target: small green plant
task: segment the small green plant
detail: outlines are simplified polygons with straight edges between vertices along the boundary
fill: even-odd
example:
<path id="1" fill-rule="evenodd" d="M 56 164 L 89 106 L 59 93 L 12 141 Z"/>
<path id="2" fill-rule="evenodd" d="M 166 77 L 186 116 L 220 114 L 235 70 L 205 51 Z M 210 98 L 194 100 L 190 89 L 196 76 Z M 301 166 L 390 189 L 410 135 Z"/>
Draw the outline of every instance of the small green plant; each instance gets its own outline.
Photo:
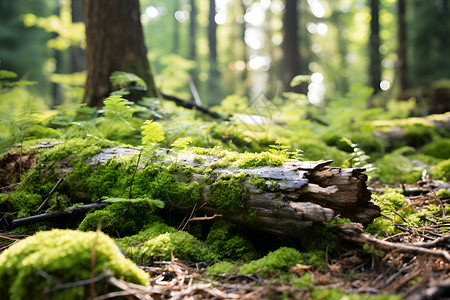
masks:
<path id="1" fill-rule="evenodd" d="M 26 80 L 12 81 L 12 80 L 17 78 L 18 75 L 14 72 L 0 69 L 0 94 L 3 93 L 7 92 L 7 91 L 16 87 L 19 87 L 33 85 L 35 84 L 35 82 Z"/>
<path id="2" fill-rule="evenodd" d="M 105 110 L 106 128 L 103 134 L 103 140 L 107 138 L 113 126 L 119 123 L 123 125 L 127 125 L 132 131 L 133 129 L 128 120 L 132 115 L 133 111 L 131 107 L 129 106 L 130 102 L 119 95 L 112 95 L 104 100 Z"/>
<path id="3" fill-rule="evenodd" d="M 177 150 L 186 149 L 191 142 L 192 144 L 192 139 L 191 137 L 187 137 L 185 138 L 179 138 L 172 143 L 171 146 L 173 149 Z"/>
<path id="4" fill-rule="evenodd" d="M 165 140 L 164 133 L 162 126 L 158 123 L 157 122 L 153 122 L 153 120 L 147 120 L 141 128 L 142 130 L 143 138 L 141 139 L 142 143 L 145 148 L 152 149 L 155 145 L 157 143 Z"/>

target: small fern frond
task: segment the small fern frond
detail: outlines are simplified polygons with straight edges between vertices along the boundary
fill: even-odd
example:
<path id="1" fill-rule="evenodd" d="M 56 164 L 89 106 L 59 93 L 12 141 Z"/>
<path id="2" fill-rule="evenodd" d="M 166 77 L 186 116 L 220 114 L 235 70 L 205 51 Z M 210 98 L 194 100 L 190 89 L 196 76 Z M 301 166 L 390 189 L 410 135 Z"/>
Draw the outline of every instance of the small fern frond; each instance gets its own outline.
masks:
<path id="1" fill-rule="evenodd" d="M 184 138 L 179 138 L 173 142 L 170 146 L 176 149 L 186 149 L 191 142 L 192 142 L 192 138 L 191 137 L 188 137 Z"/>
<path id="2" fill-rule="evenodd" d="M 164 134 L 164 132 L 162 126 L 158 123 L 151 120 L 147 120 L 141 128 L 142 130 L 143 128 L 142 135 L 143 133 L 142 144 L 146 147 L 153 147 L 155 143 L 161 142 L 165 139 Z"/>

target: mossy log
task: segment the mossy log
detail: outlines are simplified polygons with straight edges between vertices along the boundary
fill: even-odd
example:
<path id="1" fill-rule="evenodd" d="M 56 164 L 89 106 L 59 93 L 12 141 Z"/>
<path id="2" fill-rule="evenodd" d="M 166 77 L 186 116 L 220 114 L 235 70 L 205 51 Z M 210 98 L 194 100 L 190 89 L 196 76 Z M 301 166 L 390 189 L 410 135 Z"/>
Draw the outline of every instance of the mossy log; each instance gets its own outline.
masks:
<path id="1" fill-rule="evenodd" d="M 264 233 L 268 233 L 283 237 L 298 238 L 308 233 L 319 232 L 325 224 L 333 220 L 338 215 L 358 223 L 367 224 L 380 215 L 380 208 L 371 202 L 371 194 L 366 185 L 367 176 L 362 168 L 343 169 L 336 167 L 330 167 L 331 160 L 309 162 L 305 161 L 286 162 L 278 166 L 268 166 L 240 168 L 232 164 L 222 168 L 209 168 L 213 166 L 217 166 L 221 159 L 214 156 L 182 153 L 174 159 L 164 160 L 167 165 L 176 161 L 176 165 L 205 170 L 201 173 L 193 172 L 188 176 L 180 176 L 176 181 L 190 183 L 194 181 L 207 183 L 202 189 L 201 196 L 197 203 L 188 206 L 172 201 L 165 207 L 179 213 L 188 215 L 193 212 L 198 216 L 207 216 L 220 215 L 228 221 L 239 224 L 245 228 Z M 129 154 L 129 149 L 105 149 L 91 159 L 92 164 L 104 162 L 118 154 Z"/>
<path id="2" fill-rule="evenodd" d="M 236 159 L 246 154 L 233 153 L 233 158 L 183 151 L 169 158 L 156 155 L 152 162 L 160 165 L 159 172 L 164 168 L 173 178 L 174 185 L 166 186 L 162 185 L 158 188 L 169 190 L 177 186 L 186 187 L 197 186 L 195 193 L 181 200 L 172 195 L 180 195 L 184 192 L 174 193 L 162 200 L 166 203 L 164 210 L 188 216 L 194 220 L 209 219 L 213 216 L 219 216 L 228 221 L 238 224 L 244 229 L 261 233 L 296 239 L 320 232 L 324 225 L 331 221 L 337 216 L 348 218 L 354 222 L 367 224 L 380 215 L 380 209 L 370 201 L 371 194 L 366 185 L 367 176 L 361 168 L 344 169 L 330 166 L 330 160 L 308 162 L 291 160 L 276 166 L 268 166 L 258 162 L 257 167 L 249 167 L 253 164 L 236 164 Z M 115 148 L 113 149 L 103 149 L 96 155 L 84 161 L 92 166 L 91 170 L 95 174 L 95 169 L 114 157 L 134 155 L 137 159 L 139 150 L 127 148 Z M 65 194 L 76 198 L 72 202 L 86 202 L 89 197 L 84 190 L 77 190 L 78 184 L 68 184 L 63 187 Z M 52 163 L 54 171 L 60 178 L 73 171 L 69 161 Z M 141 163 L 138 169 L 138 173 L 150 168 L 147 161 L 147 167 Z M 119 159 L 120 163 L 130 163 L 128 159 Z M 134 167 L 128 167 L 130 178 Z M 138 182 L 142 184 L 142 177 Z"/>

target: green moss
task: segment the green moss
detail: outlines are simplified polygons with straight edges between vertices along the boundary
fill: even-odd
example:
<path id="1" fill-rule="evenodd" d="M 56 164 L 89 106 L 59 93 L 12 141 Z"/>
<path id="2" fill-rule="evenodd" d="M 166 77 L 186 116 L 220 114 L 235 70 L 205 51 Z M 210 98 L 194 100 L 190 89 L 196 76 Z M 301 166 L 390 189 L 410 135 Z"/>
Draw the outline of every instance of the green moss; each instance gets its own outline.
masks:
<path id="1" fill-rule="evenodd" d="M 242 154 L 236 162 L 236 165 L 241 168 L 246 168 L 264 166 L 277 166 L 281 165 L 285 162 L 290 161 L 285 155 L 281 153 L 272 152 L 268 152 L 255 153 L 251 153 L 245 152 L 247 153 Z"/>
<path id="2" fill-rule="evenodd" d="M 134 261 L 141 265 L 147 264 L 154 260 L 171 260 L 171 252 L 177 258 L 189 261 L 210 261 L 217 258 L 216 254 L 206 245 L 188 233 L 183 231 L 179 231 L 161 222 L 156 222 L 147 226 L 136 235 L 131 236 L 116 240 L 117 245 Z"/>
<path id="3" fill-rule="evenodd" d="M 207 149 L 205 148 L 193 148 L 192 151 L 194 154 L 203 155 L 213 156 L 220 159 L 210 167 L 213 168 L 223 168 L 231 166 L 235 166 L 241 168 L 250 168 L 262 166 L 276 166 L 281 165 L 285 162 L 290 161 L 290 153 L 283 151 L 276 151 L 274 150 L 257 153 L 249 153 L 251 152 L 240 153 L 226 150 L 221 147 L 217 147 Z"/>
<path id="4" fill-rule="evenodd" d="M 244 184 L 247 177 L 247 175 L 243 173 L 234 175 L 232 174 L 223 174 L 212 184 L 210 188 L 211 198 L 210 203 L 220 209 L 225 209 L 229 211 L 234 212 L 244 209 L 244 205 L 245 201 L 248 196 L 248 193 Z"/>
<path id="5" fill-rule="evenodd" d="M 450 198 L 450 189 L 440 189 L 440 190 L 436 192 L 436 195 L 440 198 Z"/>
<path id="6" fill-rule="evenodd" d="M 427 155 L 443 159 L 448 159 L 450 156 L 450 139 L 439 139 L 427 144 L 422 148 L 422 152 Z"/>
<path id="7" fill-rule="evenodd" d="M 414 183 L 420 180 L 423 171 L 423 167 L 414 163 L 404 155 L 416 150 L 410 147 L 405 147 L 396 150 L 396 151 L 386 155 L 382 158 L 376 161 L 374 164 L 377 168 L 375 171 L 375 178 L 384 183 L 389 184 L 394 184 L 399 182 L 408 183 Z"/>
<path id="8" fill-rule="evenodd" d="M 360 300 L 399 300 L 403 298 L 401 295 L 390 295 L 386 294 L 378 295 L 370 295 L 350 294 L 340 291 L 336 289 L 324 289 L 316 288 L 312 290 L 311 297 L 312 299 L 331 300 L 337 299 Z"/>
<path id="9" fill-rule="evenodd" d="M 434 179 L 438 179 L 446 181 L 450 179 L 450 159 L 446 159 L 448 160 L 445 160 L 432 167 L 430 171 Z"/>
<path id="10" fill-rule="evenodd" d="M 404 136 L 403 138 L 407 145 L 418 148 L 432 141 L 433 140 L 433 136 L 436 134 L 435 129 L 429 126 L 417 124 L 418 125 L 406 126 L 404 128 Z"/>
<path id="11" fill-rule="evenodd" d="M 292 248 L 282 247 L 277 250 L 268 254 L 262 258 L 243 265 L 239 270 L 239 273 L 250 274 L 257 273 L 262 276 L 274 275 L 280 272 L 287 271 L 289 270 L 289 268 L 297 264 L 306 264 L 301 254 L 298 250 Z"/>
<path id="12" fill-rule="evenodd" d="M 42 203 L 43 199 L 41 195 L 24 191 L 18 191 L 11 194 L 8 201 L 8 211 L 17 212 L 16 218 L 21 218 L 29 216 L 34 213 L 34 212 L 39 206 Z"/>
<path id="13" fill-rule="evenodd" d="M 100 143 L 97 139 L 93 138 L 73 138 L 56 145 L 52 148 L 40 150 L 40 157 L 41 161 L 54 161 L 64 159 L 74 156 L 83 158 L 92 156 L 100 152 L 101 148 L 110 147 L 118 144 L 108 141 L 104 141 Z"/>
<path id="14" fill-rule="evenodd" d="M 381 195 L 377 195 L 373 194 L 372 197 L 371 201 L 373 202 L 381 208 L 381 212 L 383 213 L 387 213 L 395 211 L 397 211 L 402 207 L 408 203 L 406 199 L 405 200 L 405 196 L 397 192 L 392 191 Z"/>
<path id="15" fill-rule="evenodd" d="M 92 249 L 95 245 L 96 262 L 93 275 L 99 276 L 105 268 L 113 271 L 115 277 L 143 285 L 148 285 L 149 275 L 141 270 L 128 259 L 123 256 L 111 239 L 104 234 L 95 232 L 85 233 L 77 231 L 56 229 L 51 231 L 40 232 L 19 242 L 3 252 L 0 256 L 0 294 L 7 299 L 15 300 L 24 299 L 85 299 L 89 297 L 89 285 L 58 290 L 54 293 L 45 295 L 42 291 L 53 286 L 53 282 L 38 273 L 42 271 L 61 283 L 70 283 L 91 278 Z M 96 286 L 99 292 L 104 293 L 105 283 L 100 283 Z"/>
<path id="16" fill-rule="evenodd" d="M 155 207 L 146 200 L 133 201 L 121 201 L 113 203 L 104 209 L 87 214 L 83 221 L 79 225 L 78 229 L 82 231 L 95 231 L 99 223 L 101 224 L 101 230 L 105 233 L 111 236 L 123 236 L 137 233 L 146 224 L 159 220 L 154 214 Z"/>
<path id="17" fill-rule="evenodd" d="M 206 270 L 205 275 L 214 277 L 213 275 L 225 274 L 229 274 L 233 272 L 235 270 L 236 266 L 236 265 L 230 262 L 224 261 L 219 261 L 208 267 L 207 272 Z"/>
<path id="18" fill-rule="evenodd" d="M 256 257 L 256 253 L 254 248 L 250 241 L 240 234 L 238 227 L 236 225 L 222 221 L 219 221 L 214 223 L 207 236 L 206 243 L 218 254 L 220 259 L 227 259 L 247 261 Z"/>

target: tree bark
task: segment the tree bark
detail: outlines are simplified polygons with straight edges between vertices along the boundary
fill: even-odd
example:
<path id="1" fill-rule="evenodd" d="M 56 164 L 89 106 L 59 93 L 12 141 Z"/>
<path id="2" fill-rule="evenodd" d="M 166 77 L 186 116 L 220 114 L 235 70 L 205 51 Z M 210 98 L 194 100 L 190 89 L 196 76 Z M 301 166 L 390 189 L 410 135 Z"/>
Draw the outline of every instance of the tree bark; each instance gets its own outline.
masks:
<path id="1" fill-rule="evenodd" d="M 381 56 L 379 51 L 380 43 L 380 38 L 379 33 L 380 29 L 379 20 L 379 0 L 370 0 L 371 17 L 370 24 L 369 50 L 369 56 L 370 60 L 369 69 L 369 75 L 370 85 L 373 89 L 375 94 L 380 90 L 381 72 Z"/>
<path id="2" fill-rule="evenodd" d="M 406 91 L 407 87 L 407 72 L 406 49 L 406 34 L 405 11 L 405 0 L 399 0 L 397 6 L 397 11 L 398 33 L 398 74 L 400 86 L 400 92 Z"/>
<path id="3" fill-rule="evenodd" d="M 147 83 L 147 96 L 154 97 L 158 96 L 149 62 L 148 63 L 147 56 L 140 19 L 139 0 L 83 0 L 83 17 L 86 28 L 86 58 L 87 78 L 85 89 L 84 101 L 90 106 L 102 106 L 105 98 L 114 90 L 109 80 L 111 73 L 115 71 L 124 71 L 134 73 L 142 78 Z"/>
<path id="4" fill-rule="evenodd" d="M 190 11 L 189 36 L 189 58 L 192 60 L 196 60 L 197 52 L 196 42 L 197 40 L 197 10 L 196 1 L 194 0 L 190 0 L 191 11 Z"/>
<path id="5" fill-rule="evenodd" d="M 293 90 L 290 86 L 290 83 L 294 76 L 301 74 L 301 55 L 299 49 L 299 35 L 298 31 L 299 23 L 298 17 L 299 13 L 297 8 L 298 2 L 297 0 L 286 0 L 285 10 L 283 17 L 283 40 L 282 47 L 284 56 L 283 63 L 283 71 L 282 78 L 284 90 Z M 296 87 L 294 90 L 300 92 L 305 92 L 303 87 Z"/>

